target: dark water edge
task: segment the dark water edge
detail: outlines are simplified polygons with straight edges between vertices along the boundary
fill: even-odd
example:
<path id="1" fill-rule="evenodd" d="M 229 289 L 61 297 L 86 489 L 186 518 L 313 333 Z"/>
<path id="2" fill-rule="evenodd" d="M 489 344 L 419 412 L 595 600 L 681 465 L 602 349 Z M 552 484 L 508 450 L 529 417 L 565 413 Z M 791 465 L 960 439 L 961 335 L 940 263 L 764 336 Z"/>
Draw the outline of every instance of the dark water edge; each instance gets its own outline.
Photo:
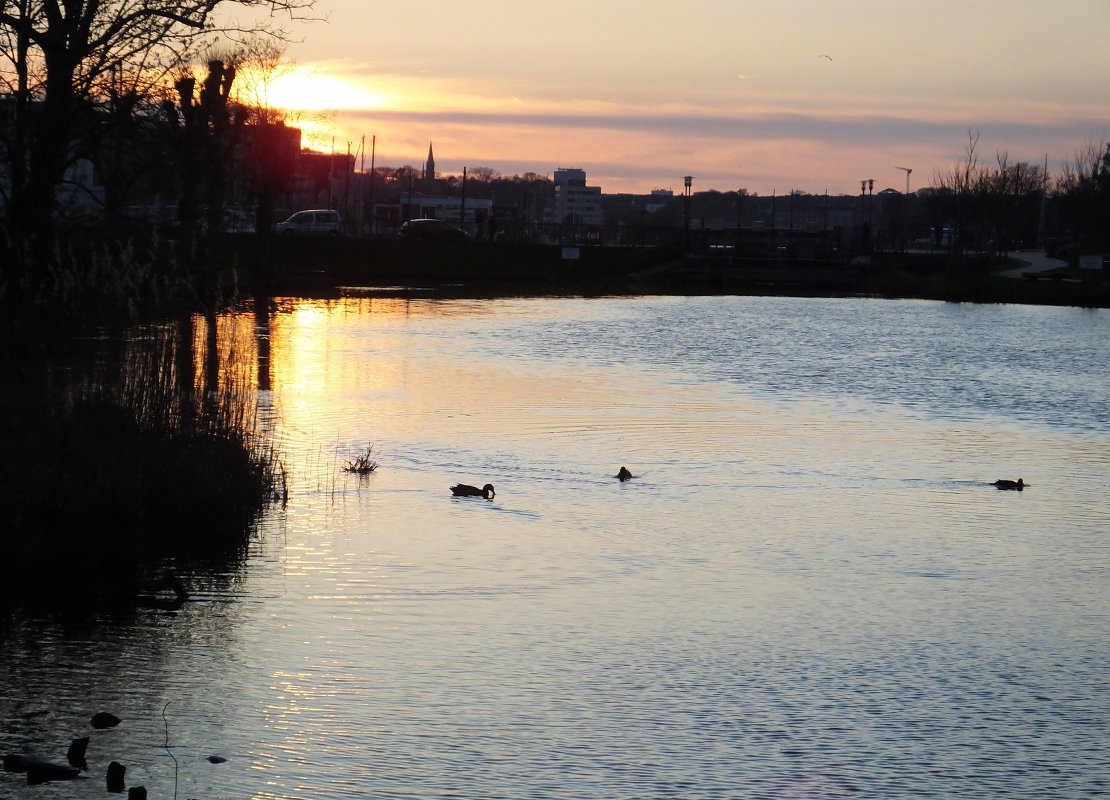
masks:
<path id="1" fill-rule="evenodd" d="M 352 289 L 388 289 L 420 292 L 425 296 L 459 297 L 647 295 L 761 295 L 823 297 L 862 296 L 896 299 L 930 299 L 954 302 L 1110 307 L 1110 285 L 1077 279 L 1078 274 L 1036 281 L 1000 276 L 994 272 L 1017 264 L 986 264 L 975 262 L 955 265 L 939 257 L 896 254 L 875 256 L 864 266 L 838 262 L 736 265 L 727 258 L 689 257 L 680 248 L 578 247 L 575 259 L 566 259 L 560 245 L 409 242 L 386 239 L 273 238 L 268 243 L 248 235 L 227 236 L 214 257 L 226 274 L 231 273 L 243 293 L 325 297 Z"/>
<path id="2" fill-rule="evenodd" d="M 255 434 L 252 412 L 235 391 L 199 391 L 191 322 L 186 335 L 168 323 L 143 329 L 9 342 L 0 361 L 5 377 L 0 406 L 0 609 L 27 606 L 82 612 L 174 591 L 161 579 L 167 569 L 200 563 L 225 571 L 243 560 L 252 528 L 274 491 L 273 455 Z"/>

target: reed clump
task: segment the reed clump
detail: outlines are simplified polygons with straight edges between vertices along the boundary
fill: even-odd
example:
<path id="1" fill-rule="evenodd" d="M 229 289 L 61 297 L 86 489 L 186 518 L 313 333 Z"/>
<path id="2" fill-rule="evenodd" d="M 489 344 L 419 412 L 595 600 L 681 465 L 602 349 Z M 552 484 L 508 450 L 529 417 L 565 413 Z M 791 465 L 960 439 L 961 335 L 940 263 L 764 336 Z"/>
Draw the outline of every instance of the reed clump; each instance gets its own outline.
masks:
<path id="1" fill-rule="evenodd" d="M 29 252 L 20 251 L 5 237 L 0 236 L 0 310 L 4 311 L 0 325 L 17 329 L 79 330 L 93 325 L 134 323 L 194 302 L 203 284 L 199 273 L 190 274 L 183 270 L 170 253 L 169 244 L 150 236 L 121 237 L 104 235 L 78 228 L 41 244 Z"/>
<path id="2" fill-rule="evenodd" d="M 378 468 L 379 464 L 373 456 L 374 445 L 371 443 L 364 452 L 355 457 L 353 460 L 347 460 L 343 469 L 347 472 L 362 475 L 367 475 L 374 472 Z"/>
<path id="3" fill-rule="evenodd" d="M 231 567 L 245 556 L 248 539 L 260 511 L 275 495 L 277 460 L 267 440 L 258 434 L 250 386 L 238 384 L 231 371 L 218 387 L 207 387 L 195 376 L 191 334 L 183 334 L 177 325 L 151 326 L 123 337 L 109 336 L 69 343 L 80 352 L 23 353 L 6 371 L 22 377 L 0 393 L 0 539 L 5 555 L 0 561 L 0 602 L 49 601 L 65 605 L 83 605 L 167 563 L 201 563 Z"/>
<path id="4" fill-rule="evenodd" d="M 198 560 L 226 566 L 242 558 L 255 520 L 266 503 L 284 495 L 284 482 L 275 488 L 276 456 L 255 423 L 255 387 L 223 352 L 214 313 L 231 300 L 216 272 L 184 268 L 171 247 L 154 237 L 76 229 L 26 248 L 0 228 L 0 490 L 0 605 L 34 599 L 85 607 L 108 587 L 124 585 L 167 564 Z M 202 325 L 192 311 L 203 303 L 209 309 Z"/>

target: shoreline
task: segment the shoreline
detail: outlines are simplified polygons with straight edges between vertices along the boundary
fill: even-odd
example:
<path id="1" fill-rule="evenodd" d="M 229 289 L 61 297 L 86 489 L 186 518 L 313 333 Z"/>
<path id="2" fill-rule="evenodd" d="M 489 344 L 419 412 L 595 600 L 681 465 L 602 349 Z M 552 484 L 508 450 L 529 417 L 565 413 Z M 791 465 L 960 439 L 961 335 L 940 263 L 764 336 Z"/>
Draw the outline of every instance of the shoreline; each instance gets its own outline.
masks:
<path id="1" fill-rule="evenodd" d="M 470 242 L 466 244 L 401 241 L 381 238 L 341 239 L 274 237 L 268 241 L 252 236 L 228 236 L 214 254 L 222 279 L 230 271 L 239 289 L 258 295 L 335 297 L 346 294 L 416 294 L 433 297 L 656 295 L 764 295 L 939 300 L 948 302 L 1007 303 L 1110 308 L 1110 284 L 1093 280 L 1078 280 L 1063 261 L 1034 253 L 1015 253 L 1006 267 L 997 270 L 972 262 L 955 268 L 940 256 L 923 254 L 891 254 L 863 260 L 734 263 L 730 257 L 689 256 L 676 249 L 578 246 L 576 259 L 564 259 L 559 245 Z"/>

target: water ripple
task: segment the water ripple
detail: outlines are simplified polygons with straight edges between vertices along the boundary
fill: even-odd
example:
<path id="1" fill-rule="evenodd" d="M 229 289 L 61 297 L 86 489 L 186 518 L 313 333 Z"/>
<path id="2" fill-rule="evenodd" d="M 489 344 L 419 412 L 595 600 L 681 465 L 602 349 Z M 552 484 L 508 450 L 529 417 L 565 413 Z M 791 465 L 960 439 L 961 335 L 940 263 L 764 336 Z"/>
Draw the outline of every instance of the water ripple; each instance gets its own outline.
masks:
<path id="1" fill-rule="evenodd" d="M 1110 730 L 1110 685 L 1106 683 L 1110 516 L 1104 498 L 1110 466 L 1104 350 L 1107 316 L 1074 310 L 766 298 L 649 298 L 602 300 L 407 301 L 402 309 L 363 297 L 285 307 L 270 323 L 272 391 L 267 398 L 290 488 L 288 504 L 269 510 L 240 570 L 185 575 L 194 596 L 174 617 L 134 614 L 84 627 L 41 621 L 0 631 L 0 741 L 7 751 L 62 752 L 93 710 L 112 709 L 127 722 L 89 745 L 97 763 L 118 758 L 156 796 L 223 798 L 761 798 L 1092 797 L 1106 792 L 1104 743 Z M 364 479 L 344 474 L 341 465 L 374 442 L 380 469 Z M 496 484 L 495 501 L 452 499 L 447 487 L 456 482 Z M 89 780 L 42 790 L 81 800 L 102 794 L 102 783 Z M 1021 475 L 1032 485 L 1023 492 L 998 492 L 989 482 Z M 23 776 L 0 772 L 0 796 L 20 796 Z M 636 476 L 625 483 L 614 477 L 623 464 Z M 161 746 L 168 734 L 180 773 Z"/>

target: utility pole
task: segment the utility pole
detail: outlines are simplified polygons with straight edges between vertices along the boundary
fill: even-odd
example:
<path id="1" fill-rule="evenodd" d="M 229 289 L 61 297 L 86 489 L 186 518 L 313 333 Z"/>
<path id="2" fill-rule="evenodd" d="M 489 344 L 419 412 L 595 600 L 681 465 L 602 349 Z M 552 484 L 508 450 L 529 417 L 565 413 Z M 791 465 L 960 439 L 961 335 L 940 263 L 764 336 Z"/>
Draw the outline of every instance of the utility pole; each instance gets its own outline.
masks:
<path id="1" fill-rule="evenodd" d="M 684 183 L 684 203 L 685 207 L 684 236 L 685 240 L 684 245 L 688 251 L 690 243 L 691 191 L 693 176 L 688 175 L 683 177 Z"/>
<path id="2" fill-rule="evenodd" d="M 461 230 L 466 231 L 466 205 L 467 167 L 464 165 L 462 174 L 461 191 L 460 216 L 459 226 Z"/>
<path id="3" fill-rule="evenodd" d="M 737 190 L 737 206 L 736 229 L 736 234 L 734 246 L 734 254 L 739 252 L 741 239 L 742 212 L 743 210 L 743 200 L 746 190 L 742 187 Z"/>
<path id="4" fill-rule="evenodd" d="M 376 174 L 375 168 L 376 142 L 376 135 L 372 135 L 371 156 L 370 181 L 369 215 L 370 221 L 370 235 L 372 236 L 376 233 L 375 224 L 375 191 L 374 186 Z"/>

